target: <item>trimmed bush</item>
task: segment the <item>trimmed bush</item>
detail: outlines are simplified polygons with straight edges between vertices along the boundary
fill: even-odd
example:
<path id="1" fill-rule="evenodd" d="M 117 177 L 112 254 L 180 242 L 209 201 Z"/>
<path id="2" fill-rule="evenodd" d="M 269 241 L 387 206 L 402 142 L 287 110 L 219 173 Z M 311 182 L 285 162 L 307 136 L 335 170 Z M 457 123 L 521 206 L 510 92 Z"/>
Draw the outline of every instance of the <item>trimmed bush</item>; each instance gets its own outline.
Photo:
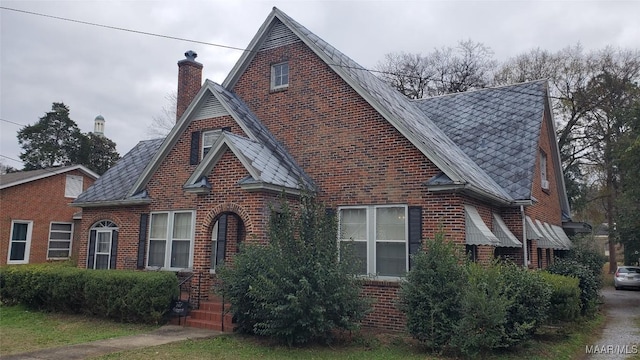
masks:
<path id="1" fill-rule="evenodd" d="M 579 281 L 577 278 L 549 273 L 550 272 L 540 272 L 540 274 L 550 286 L 552 290 L 549 310 L 548 315 L 548 321 L 552 323 L 560 321 L 569 322 L 579 318 L 581 306 Z"/>
<path id="2" fill-rule="evenodd" d="M 269 230 L 269 245 L 246 244 L 233 259 L 233 264 L 227 264 L 220 269 L 219 276 L 222 281 L 220 290 L 231 305 L 231 310 L 235 316 L 238 331 L 271 337 L 291 345 L 301 344 L 313 341 L 328 341 L 335 329 L 353 330 L 357 328 L 359 322 L 367 313 L 367 303 L 360 296 L 361 288 L 359 280 L 355 276 L 355 264 L 345 253 L 339 254 L 336 238 L 337 229 L 335 216 L 328 214 L 308 196 L 302 196 L 300 211 L 295 215 L 286 202 L 282 200 L 280 213 L 271 215 Z"/>
<path id="3" fill-rule="evenodd" d="M 593 270 L 586 266 L 570 258 L 560 259 L 556 257 L 554 264 L 547 269 L 548 272 L 555 274 L 575 277 L 579 280 L 581 308 L 581 314 L 585 316 L 591 316 L 597 311 L 598 305 L 598 296 L 601 272 L 600 270 L 596 275 Z"/>
<path id="4" fill-rule="evenodd" d="M 514 300 L 507 309 L 507 319 L 505 325 L 505 336 L 503 343 L 507 346 L 514 345 L 531 338 L 540 325 L 544 324 L 547 317 L 551 299 L 552 289 L 550 285 L 546 282 L 541 272 L 529 270 L 511 263 L 504 263 L 499 265 L 505 286 L 504 291 L 508 298 Z"/>
<path id="5" fill-rule="evenodd" d="M 71 313 L 84 313 L 126 322 L 160 323 L 170 308 L 171 301 L 178 295 L 177 277 L 171 272 L 147 272 L 116 270 L 86 270 L 58 264 L 29 265 L 11 266 L 0 268 L 0 300 L 4 303 L 12 304 L 21 303 L 33 309 Z"/>
<path id="6" fill-rule="evenodd" d="M 462 256 L 456 251 L 454 244 L 445 241 L 443 233 L 437 233 L 435 239 L 426 241 L 426 249 L 412 256 L 412 269 L 407 273 L 406 281 L 401 284 L 399 308 L 406 315 L 408 332 L 415 338 L 421 341 L 429 348 L 435 351 L 443 351 L 457 335 L 457 325 L 462 317 L 462 295 L 465 290 L 466 278 L 462 265 L 464 261 Z"/>
<path id="7" fill-rule="evenodd" d="M 505 289 L 513 284 L 507 284 L 502 273 L 502 267 L 498 265 L 485 266 L 470 262 L 467 266 L 467 284 L 464 288 L 461 304 L 462 317 L 456 325 L 456 332 L 451 344 L 460 352 L 467 357 L 472 357 L 480 353 L 496 348 L 509 346 L 502 341 L 507 335 L 505 331 L 509 309 L 514 303 L 514 299 L 508 295 L 512 292 Z"/>

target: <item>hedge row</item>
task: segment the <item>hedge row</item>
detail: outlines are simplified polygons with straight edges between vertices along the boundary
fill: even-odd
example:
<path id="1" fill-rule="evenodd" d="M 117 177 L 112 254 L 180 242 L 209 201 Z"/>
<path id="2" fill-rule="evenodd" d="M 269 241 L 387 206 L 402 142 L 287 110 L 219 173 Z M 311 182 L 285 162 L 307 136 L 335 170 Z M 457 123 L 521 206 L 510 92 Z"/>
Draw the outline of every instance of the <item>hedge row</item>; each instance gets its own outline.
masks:
<path id="1" fill-rule="evenodd" d="M 81 269 L 57 264 L 39 264 L 4 267 L 0 269 L 0 299 L 3 303 L 12 304 L 21 303 L 34 309 L 49 311 L 72 313 L 79 313 L 107 318 L 123 322 L 150 323 L 161 323 L 168 312 L 172 299 L 176 298 L 179 292 L 177 278 L 173 272 L 145 272 L 121 270 L 112 270 L 106 271 Z"/>

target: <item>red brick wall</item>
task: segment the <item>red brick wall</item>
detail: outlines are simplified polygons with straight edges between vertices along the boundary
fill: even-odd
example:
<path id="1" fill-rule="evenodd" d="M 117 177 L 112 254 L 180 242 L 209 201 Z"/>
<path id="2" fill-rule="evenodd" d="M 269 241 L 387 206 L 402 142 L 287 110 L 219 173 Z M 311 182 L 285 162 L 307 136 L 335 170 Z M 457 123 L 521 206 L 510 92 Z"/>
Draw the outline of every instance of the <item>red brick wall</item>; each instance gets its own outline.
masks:
<path id="1" fill-rule="evenodd" d="M 0 190 L 0 266 L 7 263 L 12 220 L 28 220 L 33 221 L 33 226 L 29 259 L 29 263 L 42 263 L 47 261 L 47 254 L 50 225 L 52 221 L 73 223 L 73 214 L 82 210 L 68 205 L 75 199 L 65 197 L 66 175 L 74 175 L 83 176 L 83 187 L 85 191 L 95 181 L 77 169 L 62 174 L 54 175 L 41 179 Z M 75 235 L 72 240 L 72 249 L 76 249 L 80 239 Z M 76 254 L 72 252 L 72 257 L 76 257 Z"/>

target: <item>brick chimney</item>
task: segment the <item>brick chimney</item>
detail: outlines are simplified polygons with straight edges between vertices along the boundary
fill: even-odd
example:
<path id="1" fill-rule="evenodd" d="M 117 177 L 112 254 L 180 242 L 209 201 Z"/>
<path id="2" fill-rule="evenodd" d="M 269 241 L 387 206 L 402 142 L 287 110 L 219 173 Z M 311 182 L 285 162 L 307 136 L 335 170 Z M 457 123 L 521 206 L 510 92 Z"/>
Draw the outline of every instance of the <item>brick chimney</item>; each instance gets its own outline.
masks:
<path id="1" fill-rule="evenodd" d="M 203 64 L 194 61 L 198 54 L 190 50 L 185 53 L 186 58 L 178 62 L 179 73 L 178 74 L 177 102 L 176 113 L 176 121 L 181 117 L 202 86 L 202 72 Z"/>

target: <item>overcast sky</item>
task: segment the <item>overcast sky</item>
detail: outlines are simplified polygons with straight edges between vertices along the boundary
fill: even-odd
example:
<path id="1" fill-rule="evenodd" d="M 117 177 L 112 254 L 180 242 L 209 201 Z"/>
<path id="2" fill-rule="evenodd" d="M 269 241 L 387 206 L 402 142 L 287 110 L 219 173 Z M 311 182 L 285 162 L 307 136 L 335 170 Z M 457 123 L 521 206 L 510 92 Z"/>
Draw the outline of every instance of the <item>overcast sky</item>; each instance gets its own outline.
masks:
<path id="1" fill-rule="evenodd" d="M 460 40 L 470 39 L 489 46 L 500 61 L 538 47 L 552 51 L 580 42 L 586 50 L 601 49 L 608 45 L 630 48 L 640 48 L 640 1 L 444 1 L 165 1 L 2 1 L 0 6 L 92 23 L 242 48 L 246 47 L 273 7 L 277 7 L 364 67 L 373 68 L 388 52 L 426 53 L 437 47 L 454 46 Z M 153 117 L 162 116 L 162 108 L 167 106 L 166 96 L 176 91 L 177 83 L 177 61 L 183 59 L 185 50 L 195 50 L 199 55 L 197 60 L 204 64 L 203 77 L 221 83 L 241 54 L 241 51 L 109 29 L 0 9 L 0 159 L 0 163 L 21 169 L 20 148 L 15 135 L 22 125 L 33 124 L 49 110 L 53 102 L 63 102 L 70 107 L 70 115 L 84 133 L 92 131 L 95 117 L 100 114 L 106 120 L 105 135 L 115 142 L 120 155 L 124 155 L 140 140 L 148 139 Z"/>

